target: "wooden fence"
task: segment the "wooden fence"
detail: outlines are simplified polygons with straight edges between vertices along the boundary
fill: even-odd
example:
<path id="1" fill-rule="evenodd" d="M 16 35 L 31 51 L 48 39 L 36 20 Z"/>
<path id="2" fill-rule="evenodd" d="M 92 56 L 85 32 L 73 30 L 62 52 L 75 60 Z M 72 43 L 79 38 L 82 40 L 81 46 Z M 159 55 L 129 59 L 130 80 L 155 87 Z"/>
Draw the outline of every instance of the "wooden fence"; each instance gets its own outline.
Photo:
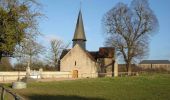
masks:
<path id="1" fill-rule="evenodd" d="M 14 93 L 3 86 L 1 84 L 0 87 L 1 91 L 0 92 L 1 100 L 25 100 L 25 99 L 15 93 Z M 9 95 L 7 95 L 8 92 Z M 8 99 L 6 99 L 7 97 Z M 11 98 L 9 98 L 9 97 L 10 97 Z"/>

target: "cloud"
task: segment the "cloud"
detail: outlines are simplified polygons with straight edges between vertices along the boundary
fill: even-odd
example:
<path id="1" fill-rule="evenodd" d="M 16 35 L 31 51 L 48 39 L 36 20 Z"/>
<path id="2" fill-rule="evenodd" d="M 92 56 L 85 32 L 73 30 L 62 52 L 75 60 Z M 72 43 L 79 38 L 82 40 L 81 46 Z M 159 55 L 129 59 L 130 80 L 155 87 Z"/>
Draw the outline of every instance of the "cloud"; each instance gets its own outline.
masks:
<path id="1" fill-rule="evenodd" d="M 54 39 L 60 40 L 64 40 L 63 39 L 55 34 L 44 34 L 38 39 L 43 42 L 45 42 L 43 41 L 49 42 Z"/>

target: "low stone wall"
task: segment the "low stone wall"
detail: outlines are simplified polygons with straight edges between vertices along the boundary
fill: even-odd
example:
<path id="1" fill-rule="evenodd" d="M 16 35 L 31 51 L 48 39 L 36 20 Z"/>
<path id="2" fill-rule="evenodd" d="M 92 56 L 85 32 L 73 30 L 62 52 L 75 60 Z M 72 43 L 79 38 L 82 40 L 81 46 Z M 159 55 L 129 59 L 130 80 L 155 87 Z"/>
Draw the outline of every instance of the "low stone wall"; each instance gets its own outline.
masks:
<path id="1" fill-rule="evenodd" d="M 42 79 L 51 78 L 72 78 L 72 74 L 69 73 L 71 72 L 52 72 L 48 71 L 50 72 L 45 71 L 47 72 L 43 72 L 41 73 L 41 77 Z"/>
<path id="2" fill-rule="evenodd" d="M 17 79 L 19 78 L 21 79 L 25 77 L 26 73 L 27 72 L 20 72 L 14 71 L 12 72 L 0 72 L 0 82 L 13 81 L 19 80 Z"/>
<path id="3" fill-rule="evenodd" d="M 41 71 L 43 72 L 39 71 L 31 71 L 32 75 L 31 73 L 30 78 L 31 76 L 38 79 L 40 78 L 43 79 L 48 79 L 63 78 L 73 78 L 73 76 L 71 72 L 65 72 L 49 71 Z M 26 71 L 18 72 L 19 71 L 15 71 L 11 72 L 0 72 L 0 82 L 14 82 L 18 80 L 18 79 L 22 79 L 25 78 L 26 74 Z M 78 78 L 93 78 L 98 77 L 98 73 L 90 73 L 92 74 L 86 73 L 82 73 L 84 74 L 78 74 Z M 37 73 L 39 74 L 34 74 Z"/>
<path id="4" fill-rule="evenodd" d="M 22 72 L 16 72 L 12 71 L 14 72 L 0 72 L 0 82 L 5 82 L 9 81 L 13 82 L 18 80 L 18 78 L 23 79 L 26 75 L 26 71 Z M 43 71 L 45 72 L 40 72 L 39 76 L 37 76 L 37 79 L 40 75 L 40 78 L 44 79 L 49 78 L 70 78 L 73 76 L 69 73 L 71 72 L 58 72 L 54 71 L 56 72 L 48 71 Z M 38 70 L 37 72 L 39 72 Z"/>
<path id="5" fill-rule="evenodd" d="M 98 73 L 82 73 L 84 74 L 80 74 L 79 73 L 78 78 L 94 78 L 98 77 Z"/>

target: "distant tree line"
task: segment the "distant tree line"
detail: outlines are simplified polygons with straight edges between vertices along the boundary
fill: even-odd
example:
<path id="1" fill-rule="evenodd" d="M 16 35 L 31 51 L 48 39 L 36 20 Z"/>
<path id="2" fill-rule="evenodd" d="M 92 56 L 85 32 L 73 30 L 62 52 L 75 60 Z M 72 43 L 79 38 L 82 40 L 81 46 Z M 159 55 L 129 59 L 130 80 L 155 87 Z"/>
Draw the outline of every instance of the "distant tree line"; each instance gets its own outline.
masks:
<path id="1" fill-rule="evenodd" d="M 0 65 L 0 71 L 25 71 L 27 66 L 27 63 L 23 62 L 17 62 L 13 65 L 11 65 L 10 58 L 8 57 L 2 57 Z M 58 67 L 56 66 L 51 65 L 51 63 L 44 63 L 45 61 L 46 60 L 42 61 L 36 61 L 32 62 L 31 66 L 31 70 L 39 70 L 41 68 L 45 71 L 58 71 Z"/>
<path id="2" fill-rule="evenodd" d="M 50 64 L 43 64 L 43 62 L 34 62 L 36 63 L 32 63 L 31 68 L 31 70 L 39 70 L 41 68 L 45 71 L 57 71 L 57 68 L 49 65 Z M 15 67 L 11 70 L 18 71 L 25 71 L 27 66 L 27 64 L 21 63 L 17 63 L 13 66 Z"/>

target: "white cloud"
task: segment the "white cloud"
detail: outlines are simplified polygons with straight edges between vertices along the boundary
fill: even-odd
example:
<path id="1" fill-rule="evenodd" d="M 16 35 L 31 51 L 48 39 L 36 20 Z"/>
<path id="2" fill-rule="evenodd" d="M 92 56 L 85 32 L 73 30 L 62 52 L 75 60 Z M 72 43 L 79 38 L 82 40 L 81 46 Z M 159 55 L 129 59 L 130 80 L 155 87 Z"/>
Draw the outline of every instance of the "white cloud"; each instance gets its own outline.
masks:
<path id="1" fill-rule="evenodd" d="M 60 40 L 64 40 L 62 38 L 54 34 L 44 34 L 42 37 L 42 39 L 49 42 L 50 41 L 54 39 Z"/>

